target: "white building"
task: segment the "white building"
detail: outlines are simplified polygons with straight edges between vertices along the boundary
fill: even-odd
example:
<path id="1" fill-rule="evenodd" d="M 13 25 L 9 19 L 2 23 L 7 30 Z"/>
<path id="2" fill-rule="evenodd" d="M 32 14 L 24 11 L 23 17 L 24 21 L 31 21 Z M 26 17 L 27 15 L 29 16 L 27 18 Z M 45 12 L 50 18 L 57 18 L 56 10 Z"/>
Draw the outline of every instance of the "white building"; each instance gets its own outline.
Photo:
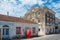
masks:
<path id="1" fill-rule="evenodd" d="M 27 29 L 28 27 L 31 31 L 31 36 L 35 36 L 38 35 L 38 24 L 31 21 L 19 18 L 10 16 L 2 15 L 0 13 L 0 26 L 1 32 L 0 30 L 1 35 L 0 36 L 3 38 L 12 38 L 18 36 L 22 37 L 25 36 L 25 32 Z"/>

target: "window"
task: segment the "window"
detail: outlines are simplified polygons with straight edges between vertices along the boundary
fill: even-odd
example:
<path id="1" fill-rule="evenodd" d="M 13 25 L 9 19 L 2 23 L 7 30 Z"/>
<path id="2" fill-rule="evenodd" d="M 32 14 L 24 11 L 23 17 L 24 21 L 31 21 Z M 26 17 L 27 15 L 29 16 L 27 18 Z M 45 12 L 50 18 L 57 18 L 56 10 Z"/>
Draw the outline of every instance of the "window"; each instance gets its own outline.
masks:
<path id="1" fill-rule="evenodd" d="M 34 13 L 32 13 L 31 16 L 34 16 Z"/>
<path id="2" fill-rule="evenodd" d="M 49 14 L 46 15 L 49 16 Z"/>
<path id="3" fill-rule="evenodd" d="M 4 25 L 3 28 L 3 35 L 9 35 L 9 26 L 8 25 Z"/>
<path id="4" fill-rule="evenodd" d="M 38 15 L 40 15 L 40 12 L 38 12 Z"/>
<path id="5" fill-rule="evenodd" d="M 50 24 L 52 21 L 52 19 L 50 19 Z"/>
<path id="6" fill-rule="evenodd" d="M 21 27 L 16 27 L 16 34 L 21 34 Z"/>
<path id="7" fill-rule="evenodd" d="M 39 30 L 40 32 L 40 27 Z"/>
<path id="8" fill-rule="evenodd" d="M 4 28 L 3 30 L 3 36 L 4 34 Z"/>
<path id="9" fill-rule="evenodd" d="M 33 33 L 35 33 L 35 29 L 36 30 L 34 26 L 33 28 Z"/>
<path id="10" fill-rule="evenodd" d="M 9 35 L 9 29 L 6 29 L 6 35 Z"/>
<path id="11" fill-rule="evenodd" d="M 56 26 L 55 29 L 58 29 L 58 26 Z"/>
<path id="12" fill-rule="evenodd" d="M 34 22 L 34 19 L 31 20 Z"/>
<path id="13" fill-rule="evenodd" d="M 47 17 L 47 23 L 51 22 L 50 21 L 49 17 L 48 19 Z"/>
<path id="14" fill-rule="evenodd" d="M 40 23 L 40 19 L 38 19 L 38 23 Z"/>

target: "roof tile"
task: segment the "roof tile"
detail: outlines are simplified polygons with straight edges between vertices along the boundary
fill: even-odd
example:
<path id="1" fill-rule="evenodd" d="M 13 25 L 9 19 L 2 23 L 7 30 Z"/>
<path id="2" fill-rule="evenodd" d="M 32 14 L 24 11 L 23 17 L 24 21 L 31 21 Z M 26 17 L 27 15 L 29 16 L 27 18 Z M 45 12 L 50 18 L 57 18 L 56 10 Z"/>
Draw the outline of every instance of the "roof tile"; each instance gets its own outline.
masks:
<path id="1" fill-rule="evenodd" d="M 17 22 L 29 23 L 38 24 L 29 20 L 24 19 L 16 17 L 4 15 L 0 14 L 0 20 L 10 21 Z"/>

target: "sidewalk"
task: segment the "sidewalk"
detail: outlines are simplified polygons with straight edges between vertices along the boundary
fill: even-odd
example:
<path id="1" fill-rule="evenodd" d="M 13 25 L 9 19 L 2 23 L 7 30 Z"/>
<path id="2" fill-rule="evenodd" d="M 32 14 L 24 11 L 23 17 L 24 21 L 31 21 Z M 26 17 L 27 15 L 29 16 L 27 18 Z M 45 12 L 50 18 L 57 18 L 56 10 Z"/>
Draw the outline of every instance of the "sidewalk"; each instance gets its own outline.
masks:
<path id="1" fill-rule="evenodd" d="M 43 36 L 38 36 L 36 37 L 27 38 L 17 39 L 11 39 L 14 40 L 30 40 L 36 38 L 45 37 Z"/>
<path id="2" fill-rule="evenodd" d="M 33 40 L 39 38 L 37 39 L 47 37 L 47 35 L 43 35 L 45 36 L 34 37 L 25 39 L 20 39 L 23 40 Z"/>
<path id="3" fill-rule="evenodd" d="M 34 40 L 43 38 L 47 37 L 56 36 L 56 34 L 52 34 L 50 35 L 46 35 L 39 37 L 30 38 L 26 39 L 20 39 L 23 40 Z"/>
<path id="4" fill-rule="evenodd" d="M 34 40 L 43 38 L 47 37 L 56 36 L 58 34 L 53 34 L 49 35 L 46 35 L 38 37 L 27 38 L 17 39 L 12 39 L 15 40 Z"/>

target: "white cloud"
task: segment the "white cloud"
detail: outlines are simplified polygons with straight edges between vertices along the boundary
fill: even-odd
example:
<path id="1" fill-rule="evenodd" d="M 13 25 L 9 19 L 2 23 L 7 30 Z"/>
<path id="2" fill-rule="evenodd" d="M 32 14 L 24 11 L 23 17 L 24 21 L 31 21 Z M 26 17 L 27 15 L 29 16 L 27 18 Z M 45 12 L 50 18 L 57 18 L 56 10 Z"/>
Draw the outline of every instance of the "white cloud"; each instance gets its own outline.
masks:
<path id="1" fill-rule="evenodd" d="M 0 7 L 0 13 L 6 15 L 7 13 L 7 11 L 12 12 L 13 9 L 12 5 L 9 4 L 8 1 L 4 0 L 3 1 L 1 0 Z"/>
<path id="2" fill-rule="evenodd" d="M 39 0 L 38 3 L 39 5 L 43 5 L 41 4 L 45 3 L 41 0 Z"/>
<path id="3" fill-rule="evenodd" d="M 60 8 L 60 3 L 53 3 L 52 0 L 43 0 L 45 1 L 40 0 L 36 1 L 38 0 L 20 0 L 18 1 L 22 3 L 18 5 L 17 4 L 16 0 L 3 0 L 5 1 L 0 0 L 0 13 L 2 14 L 6 14 L 7 11 L 9 11 L 10 15 L 15 16 L 20 16 L 26 13 L 27 9 L 28 9 L 35 4 L 37 4 L 37 1 L 39 5 L 44 6 L 43 4 L 47 2 L 51 3 L 51 5 L 46 5 L 50 8 L 54 7 L 53 10 L 56 11 L 56 9 Z M 58 5 L 59 5 L 59 6 L 58 7 Z"/>
<path id="4" fill-rule="evenodd" d="M 8 1 L 11 2 L 15 4 L 17 3 L 15 2 L 17 1 L 13 0 Z"/>
<path id="5" fill-rule="evenodd" d="M 60 8 L 59 10 L 60 6 L 60 3 L 57 3 L 53 2 L 52 4 L 51 2 L 50 8 L 56 12 L 58 15 L 60 10 Z"/>
<path id="6" fill-rule="evenodd" d="M 50 2 L 48 3 L 50 3 L 54 0 L 43 0 L 43 4 L 44 3 Z M 42 0 L 41 0 L 41 1 L 42 1 Z"/>
<path id="7" fill-rule="evenodd" d="M 60 3 L 59 3 L 55 5 L 56 8 L 60 8 Z"/>
<path id="8" fill-rule="evenodd" d="M 49 0 L 43 0 L 44 4 L 45 3 Z"/>
<path id="9" fill-rule="evenodd" d="M 49 0 L 49 4 L 50 3 L 54 0 Z"/>
<path id="10" fill-rule="evenodd" d="M 60 8 L 60 3 L 52 3 L 52 7 L 53 5 L 56 9 Z"/>
<path id="11" fill-rule="evenodd" d="M 11 15 L 12 13 L 15 14 L 15 12 L 17 16 L 18 13 L 24 13 L 22 12 L 27 10 L 25 7 L 29 8 L 29 6 L 33 6 L 32 5 L 37 3 L 37 0 L 18 0 L 23 3 L 18 5 L 15 4 L 17 4 L 16 1 L 17 0 L 2 0 L 4 1 L 1 0 L 0 6 L 0 10 L 2 10 L 1 13 L 5 13 L 6 13 L 8 10 Z M 39 1 L 40 3 L 38 4 L 42 4 L 42 1 L 41 0 Z M 24 5 L 25 5 L 25 6 L 24 7 Z M 4 11 L 5 12 L 3 12 L 3 11 Z"/>
<path id="12" fill-rule="evenodd" d="M 37 0 L 18 0 L 22 2 L 22 5 L 32 5 L 37 3 Z"/>

